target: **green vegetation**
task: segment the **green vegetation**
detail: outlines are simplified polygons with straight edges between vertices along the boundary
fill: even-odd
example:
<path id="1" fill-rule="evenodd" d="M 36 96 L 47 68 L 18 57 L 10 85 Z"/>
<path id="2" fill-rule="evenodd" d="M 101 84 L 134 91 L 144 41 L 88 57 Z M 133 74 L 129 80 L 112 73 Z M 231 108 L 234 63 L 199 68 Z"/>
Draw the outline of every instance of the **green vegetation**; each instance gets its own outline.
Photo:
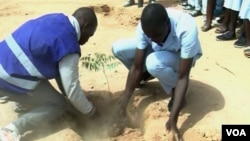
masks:
<path id="1" fill-rule="evenodd" d="M 104 73 L 106 81 L 107 81 L 109 92 L 110 90 L 110 88 L 108 79 L 106 73 L 105 69 L 111 70 L 118 66 L 120 63 L 120 62 L 116 60 L 116 58 L 112 55 L 107 55 L 103 53 L 95 53 L 94 56 L 90 54 L 87 56 L 81 58 L 82 66 L 86 69 L 91 71 L 95 71 L 96 72 L 102 70 L 103 74 Z"/>

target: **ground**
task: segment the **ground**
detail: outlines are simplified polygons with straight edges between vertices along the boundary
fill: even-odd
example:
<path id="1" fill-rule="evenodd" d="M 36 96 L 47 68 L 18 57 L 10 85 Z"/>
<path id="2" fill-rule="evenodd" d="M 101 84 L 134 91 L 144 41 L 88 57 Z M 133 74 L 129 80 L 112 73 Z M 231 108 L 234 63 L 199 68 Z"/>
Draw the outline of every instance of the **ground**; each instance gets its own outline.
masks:
<path id="1" fill-rule="evenodd" d="M 224 124 L 249 124 L 250 115 L 248 112 L 250 105 L 249 101 L 250 97 L 249 93 L 250 76 L 249 78 L 250 67 L 248 67 L 250 60 L 244 57 L 242 49 L 233 48 L 234 41 L 219 42 L 215 40 L 215 35 L 214 28 L 207 32 L 202 32 L 200 28 L 204 22 L 202 16 L 196 18 L 199 32 L 199 37 L 203 51 L 203 56 L 192 70 L 189 90 L 187 98 L 187 105 L 182 111 L 179 117 L 178 126 L 186 141 L 219 141 L 221 138 L 221 126 Z M 91 141 L 166 141 L 169 135 L 165 130 L 165 123 L 168 118 L 169 113 L 166 109 L 166 105 L 169 98 L 162 89 L 157 80 L 153 80 L 149 82 L 143 87 L 136 90 L 128 108 L 128 112 L 131 118 L 131 123 L 120 136 L 114 137 L 109 137 L 108 133 L 114 124 L 116 111 L 119 105 L 119 100 L 124 88 L 128 70 L 122 65 L 110 70 L 96 72 L 86 70 L 79 63 L 80 71 L 80 80 L 82 87 L 96 106 L 100 114 L 98 118 L 92 119 L 82 118 L 80 122 L 72 117 L 61 121 L 62 124 L 56 125 L 49 130 L 37 127 L 38 132 L 28 134 L 22 138 L 22 141 L 49 141 L 53 140 L 64 141 L 69 140 L 78 141 L 82 140 Z M 21 0 L 17 1 L 11 0 L 0 0 L 0 38 L 2 39 L 8 35 L 21 24 L 29 19 L 34 18 L 43 14 L 54 12 L 63 12 L 70 15 L 77 8 L 83 6 L 90 6 L 95 9 L 98 19 L 98 27 L 95 34 L 82 48 L 82 56 L 92 55 L 96 52 L 100 53 L 111 54 L 111 47 L 113 42 L 120 38 L 129 37 L 134 37 L 135 33 L 135 26 L 139 20 L 142 9 L 135 6 L 123 8 L 124 0 L 76 0 L 72 1 L 62 0 L 55 0 L 51 1 L 47 0 L 34 1 L 30 0 Z M 0 126 L 2 126 L 18 116 L 12 111 L 12 107 L 13 103 L 0 104 Z M 174 0 L 159 0 L 158 2 L 168 6 L 180 9 Z M 107 79 L 105 78 L 106 73 Z"/>

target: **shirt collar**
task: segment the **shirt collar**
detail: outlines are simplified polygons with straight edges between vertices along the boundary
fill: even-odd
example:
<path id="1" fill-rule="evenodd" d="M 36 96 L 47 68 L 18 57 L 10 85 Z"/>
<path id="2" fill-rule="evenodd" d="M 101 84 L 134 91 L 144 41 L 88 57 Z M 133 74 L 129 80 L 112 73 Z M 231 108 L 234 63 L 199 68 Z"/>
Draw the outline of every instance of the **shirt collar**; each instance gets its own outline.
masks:
<path id="1" fill-rule="evenodd" d="M 72 16 L 68 16 L 70 22 L 76 31 L 77 35 L 78 42 L 80 40 L 81 32 L 80 31 L 80 27 L 78 22 L 76 18 Z"/>

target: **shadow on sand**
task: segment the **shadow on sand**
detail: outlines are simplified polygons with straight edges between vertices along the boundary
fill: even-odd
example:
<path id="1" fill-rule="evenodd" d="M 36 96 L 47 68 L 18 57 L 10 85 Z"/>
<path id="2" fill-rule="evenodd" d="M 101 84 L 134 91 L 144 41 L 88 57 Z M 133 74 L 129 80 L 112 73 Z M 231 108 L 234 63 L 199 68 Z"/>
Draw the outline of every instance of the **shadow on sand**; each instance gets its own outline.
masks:
<path id="1" fill-rule="evenodd" d="M 98 117 L 94 119 L 90 119 L 85 116 L 81 116 L 68 118 L 64 121 L 64 125 L 69 125 L 68 127 L 74 130 L 81 136 L 85 139 L 90 140 L 94 140 L 98 139 L 109 138 L 108 132 L 116 120 L 118 120 L 116 115 L 120 106 L 121 95 L 123 91 L 112 93 L 105 91 L 89 91 L 85 93 L 87 93 L 90 99 L 96 107 L 98 111 Z M 182 133 L 192 127 L 205 116 L 212 111 L 216 111 L 220 110 L 224 107 L 225 103 L 224 99 L 219 90 L 214 87 L 199 81 L 194 80 L 190 80 L 190 84 L 187 99 L 187 104 L 181 112 L 182 114 L 186 113 L 190 115 L 183 123 L 180 128 Z M 151 103 L 166 99 L 170 97 L 163 91 L 158 81 L 152 81 L 147 83 L 141 88 L 136 90 L 131 100 L 130 104 L 137 102 L 137 108 L 135 109 L 128 108 L 129 112 L 137 116 L 136 122 L 126 126 L 133 128 L 139 128 L 143 120 L 144 111 Z M 28 141 L 34 140 L 36 138 L 42 138 L 49 135 L 61 130 L 67 126 L 55 126 L 49 130 L 35 132 L 32 136 L 30 135 L 24 139 Z M 62 125 L 62 123 L 58 123 L 56 124 Z"/>

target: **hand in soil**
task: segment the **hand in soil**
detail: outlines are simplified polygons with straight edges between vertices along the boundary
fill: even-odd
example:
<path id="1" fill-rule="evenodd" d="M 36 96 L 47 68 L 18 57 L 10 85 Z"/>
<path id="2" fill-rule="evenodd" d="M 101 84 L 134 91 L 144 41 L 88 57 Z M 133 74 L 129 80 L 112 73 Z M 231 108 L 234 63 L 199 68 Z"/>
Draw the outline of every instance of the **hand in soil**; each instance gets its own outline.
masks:
<path id="1" fill-rule="evenodd" d="M 184 141 L 181 135 L 178 133 L 172 130 L 170 131 L 169 132 L 168 137 L 168 141 Z"/>
<path id="2" fill-rule="evenodd" d="M 123 134 L 125 126 L 126 126 L 127 118 L 125 117 L 121 118 L 119 118 L 115 119 L 115 122 L 110 129 L 109 134 L 110 137 L 116 137 Z"/>

